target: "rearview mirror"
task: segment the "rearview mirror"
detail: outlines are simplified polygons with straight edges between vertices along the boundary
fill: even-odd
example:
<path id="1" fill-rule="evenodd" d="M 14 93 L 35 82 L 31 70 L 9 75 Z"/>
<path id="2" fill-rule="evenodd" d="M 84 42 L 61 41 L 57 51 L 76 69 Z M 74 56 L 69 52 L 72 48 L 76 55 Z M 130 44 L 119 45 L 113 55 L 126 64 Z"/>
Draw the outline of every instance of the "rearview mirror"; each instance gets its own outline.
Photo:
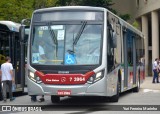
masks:
<path id="1" fill-rule="evenodd" d="M 111 44 L 112 48 L 117 48 L 117 35 L 115 31 L 113 31 L 111 37 L 112 37 L 111 40 L 112 46 Z"/>

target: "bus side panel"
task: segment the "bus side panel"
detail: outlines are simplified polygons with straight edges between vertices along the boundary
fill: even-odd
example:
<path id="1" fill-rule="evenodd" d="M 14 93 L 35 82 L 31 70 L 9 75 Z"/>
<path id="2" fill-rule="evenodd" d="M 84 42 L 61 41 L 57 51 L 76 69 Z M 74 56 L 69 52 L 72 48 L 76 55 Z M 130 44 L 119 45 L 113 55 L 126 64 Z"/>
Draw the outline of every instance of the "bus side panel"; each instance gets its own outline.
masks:
<path id="1" fill-rule="evenodd" d="M 133 86 L 133 66 L 129 66 L 128 69 L 128 85 L 127 89 L 131 89 Z"/>
<path id="2" fill-rule="evenodd" d="M 106 83 L 107 77 L 105 76 L 104 78 L 94 84 L 91 84 L 87 89 L 86 93 L 93 93 L 97 92 L 98 93 L 103 93 L 105 97 L 107 94 L 107 84 Z M 95 90 L 96 90 L 97 91 L 95 91 Z"/>
<path id="3" fill-rule="evenodd" d="M 42 87 L 38 84 L 32 81 L 27 77 L 29 76 L 25 77 L 27 78 L 27 82 L 28 92 L 29 95 L 43 95 L 43 91 Z M 35 90 L 36 90 L 36 91 L 35 92 Z"/>
<path id="4" fill-rule="evenodd" d="M 118 70 L 121 68 L 119 67 L 118 67 L 115 69 L 107 75 L 107 94 L 106 92 L 107 96 L 112 96 L 117 94 L 117 89 L 118 75 Z"/>

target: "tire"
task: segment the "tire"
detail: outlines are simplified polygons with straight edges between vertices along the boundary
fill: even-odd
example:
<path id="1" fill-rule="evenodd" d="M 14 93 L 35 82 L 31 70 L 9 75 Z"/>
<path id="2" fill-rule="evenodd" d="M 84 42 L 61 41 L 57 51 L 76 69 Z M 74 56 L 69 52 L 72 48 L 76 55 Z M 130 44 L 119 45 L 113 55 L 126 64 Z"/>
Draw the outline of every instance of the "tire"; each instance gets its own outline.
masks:
<path id="1" fill-rule="evenodd" d="M 0 101 L 3 100 L 2 94 L 0 92 Z"/>
<path id="2" fill-rule="evenodd" d="M 60 97 L 59 96 L 55 96 L 51 95 L 51 102 L 54 103 L 59 103 L 60 101 Z"/>
<path id="3" fill-rule="evenodd" d="M 119 98 L 120 86 L 120 82 L 118 80 L 117 85 L 117 94 L 113 96 L 110 98 L 110 102 L 118 102 Z"/>
<path id="4" fill-rule="evenodd" d="M 133 92 L 139 92 L 140 86 L 140 77 L 138 77 L 137 87 L 133 88 Z"/>

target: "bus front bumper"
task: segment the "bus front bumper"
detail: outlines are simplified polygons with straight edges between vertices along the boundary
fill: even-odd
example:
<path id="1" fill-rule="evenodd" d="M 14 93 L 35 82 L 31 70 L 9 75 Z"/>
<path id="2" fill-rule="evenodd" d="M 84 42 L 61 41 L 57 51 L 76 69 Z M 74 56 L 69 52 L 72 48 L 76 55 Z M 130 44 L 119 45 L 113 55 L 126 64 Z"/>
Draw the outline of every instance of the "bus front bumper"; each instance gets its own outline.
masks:
<path id="1" fill-rule="evenodd" d="M 29 84 L 28 82 L 28 94 L 31 95 L 47 95 L 64 96 L 106 96 L 107 91 L 106 87 L 105 78 L 102 79 L 93 84 L 86 84 L 88 83 L 81 85 L 50 85 L 42 84 L 38 84 L 29 79 L 28 80 Z"/>

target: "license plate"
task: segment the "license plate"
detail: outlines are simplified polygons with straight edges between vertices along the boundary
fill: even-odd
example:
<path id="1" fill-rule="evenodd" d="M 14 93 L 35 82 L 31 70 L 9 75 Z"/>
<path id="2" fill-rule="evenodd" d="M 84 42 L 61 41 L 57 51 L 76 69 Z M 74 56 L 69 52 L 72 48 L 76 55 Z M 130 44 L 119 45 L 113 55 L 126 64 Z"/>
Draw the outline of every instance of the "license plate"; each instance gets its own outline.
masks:
<path id="1" fill-rule="evenodd" d="M 71 95 L 71 90 L 59 90 L 58 89 L 57 94 L 63 96 L 67 96 Z"/>

